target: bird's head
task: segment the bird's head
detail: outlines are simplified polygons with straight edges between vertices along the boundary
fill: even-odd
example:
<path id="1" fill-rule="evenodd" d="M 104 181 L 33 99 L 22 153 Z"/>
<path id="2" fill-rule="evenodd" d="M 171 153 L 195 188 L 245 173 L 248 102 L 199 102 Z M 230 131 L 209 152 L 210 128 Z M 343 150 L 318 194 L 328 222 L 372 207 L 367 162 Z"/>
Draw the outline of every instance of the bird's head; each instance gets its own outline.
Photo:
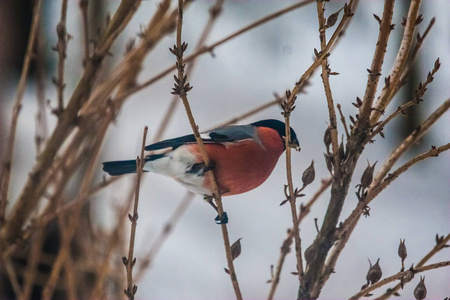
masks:
<path id="1" fill-rule="evenodd" d="M 286 139 L 286 134 L 285 123 L 281 121 L 273 119 L 268 119 L 252 123 L 251 125 L 258 127 L 265 127 L 270 128 L 276 130 L 284 142 L 285 137 Z M 299 148 L 300 145 L 296 134 L 294 130 L 290 126 L 290 133 L 291 143 L 295 148 Z"/>

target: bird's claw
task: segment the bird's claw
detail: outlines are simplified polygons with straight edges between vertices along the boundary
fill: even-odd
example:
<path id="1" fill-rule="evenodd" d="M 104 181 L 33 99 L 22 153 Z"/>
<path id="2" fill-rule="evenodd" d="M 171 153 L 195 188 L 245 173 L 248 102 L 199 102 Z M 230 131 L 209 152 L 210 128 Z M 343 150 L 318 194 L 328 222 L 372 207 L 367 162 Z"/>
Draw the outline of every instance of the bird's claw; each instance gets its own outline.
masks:
<path id="1" fill-rule="evenodd" d="M 226 212 L 223 212 L 222 216 L 217 215 L 217 217 L 215 219 L 216 224 L 220 224 L 219 225 L 223 224 L 227 224 L 228 222 L 228 217 Z"/>

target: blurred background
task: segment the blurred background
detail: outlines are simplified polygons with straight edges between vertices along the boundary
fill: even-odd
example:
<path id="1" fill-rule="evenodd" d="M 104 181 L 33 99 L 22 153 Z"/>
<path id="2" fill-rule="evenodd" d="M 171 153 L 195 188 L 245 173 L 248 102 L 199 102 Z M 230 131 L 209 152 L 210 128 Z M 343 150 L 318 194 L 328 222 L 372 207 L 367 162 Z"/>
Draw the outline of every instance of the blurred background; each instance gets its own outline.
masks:
<path id="1" fill-rule="evenodd" d="M 311 4 L 260 26 L 199 57 L 189 81 L 193 87 L 189 97 L 194 116 L 201 130 L 210 129 L 268 101 L 290 89 L 313 61 L 313 48 L 319 49 L 316 5 Z M 401 267 L 397 252 L 399 239 L 405 239 L 408 252 L 406 266 L 416 263 L 435 245 L 435 234 L 444 235 L 450 233 L 450 156 L 448 152 L 416 165 L 402 175 L 371 204 L 371 217 L 361 219 L 320 297 L 324 299 L 343 299 L 355 294 L 364 283 L 370 260 L 374 262 L 379 258 L 384 277 L 397 273 Z M 226 263 L 220 227 L 214 224 L 215 212 L 197 196 L 190 202 L 185 200 L 186 190 L 173 180 L 154 174 L 145 174 L 142 183 L 136 241 L 137 266 L 143 262 L 180 203 L 189 204 L 138 283 L 138 299 L 234 299 L 234 292 L 225 271 Z M 234 263 L 244 299 L 266 299 L 269 290 L 270 266 L 276 264 L 287 229 L 292 225 L 289 206 L 278 206 L 284 197 L 283 186 L 286 182 L 284 154 L 273 173 L 261 187 L 245 194 L 224 198 L 224 205 L 229 217 L 230 241 L 242 238 L 242 254 Z M 395 147 L 450 95 L 450 1 L 431 0 L 422 2 L 423 23 L 417 28 L 421 35 L 432 18 L 437 21 L 423 44 L 412 76 L 387 110 L 387 114 L 410 99 L 419 82 L 424 80 L 439 56 L 442 65 L 420 105 L 409 111 L 409 118 L 399 117 L 385 128 L 385 137 L 366 147 L 355 174 L 355 186 L 369 161 L 380 166 Z M 357 112 L 350 102 L 363 97 L 378 33 L 378 24 L 372 14 L 382 15 L 383 0 L 361 1 L 348 28 L 329 58 L 331 70 L 340 74 L 330 78 L 334 101 L 341 104 L 345 117 Z M 49 112 L 56 104 L 56 90 L 50 79 L 56 75 L 57 55 L 50 48 L 57 43 L 56 26 L 59 20 L 61 1 L 43 1 L 41 45 L 45 57 L 44 70 L 32 66 L 19 122 L 10 200 L 16 199 L 35 161 L 36 86 L 43 83 L 48 106 L 48 134 L 55 127 L 56 117 Z M 132 159 L 139 154 L 143 127 L 149 126 L 148 144 L 154 139 L 172 98 L 173 79 L 171 74 L 131 97 L 126 103 L 108 132 L 102 151 L 102 161 Z M 0 4 L 0 140 L 7 141 L 12 109 L 28 37 L 32 14 L 32 1 L 2 0 Z M 329 177 L 323 157 L 323 134 L 327 126 L 328 112 L 320 75 L 317 71 L 303 94 L 299 94 L 290 125 L 296 130 L 301 146 L 301 152 L 293 154 L 294 183 L 300 187 L 302 171 L 314 160 L 316 168 L 316 181 L 305 190 L 304 202 L 320 187 L 320 179 Z M 295 3 L 287 1 L 226 1 L 206 43 L 212 43 L 271 13 Z M 90 202 L 91 208 L 86 217 L 98 232 L 115 230 L 117 206 L 123 204 L 134 184 L 134 176 L 126 176 L 96 195 Z M 82 73 L 82 20 L 77 1 L 69 1 L 67 29 L 72 38 L 68 45 L 65 96 L 69 97 Z M 113 56 L 105 61 L 105 74 L 121 59 L 128 39 L 137 35 L 142 24 L 146 24 L 156 9 L 158 1 L 143 1 L 134 17 L 112 48 Z M 184 14 L 183 40 L 189 43 L 188 54 L 192 51 L 207 21 L 213 1 L 199 0 L 191 4 Z M 424 138 L 398 161 L 396 168 L 433 145 L 439 146 L 450 142 L 450 116 L 447 112 Z M 139 80 L 145 80 L 174 64 L 174 56 L 167 50 L 176 42 L 174 33 L 163 39 L 147 58 Z M 402 37 L 401 17 L 406 16 L 409 1 L 396 1 L 393 22 L 397 25 L 391 35 L 381 78 L 388 76 Z M 450 272 L 447 267 L 425 273 L 429 299 L 442 299 L 450 295 Z M 316 234 L 314 218 L 321 224 L 330 192 L 325 192 L 302 223 L 300 235 L 305 248 L 311 244 Z M 287 258 L 276 295 L 276 299 L 291 299 L 297 294 L 298 278 L 289 273 L 295 271 L 295 256 L 291 253 Z M 108 11 L 112 15 L 120 1 L 90 1 L 91 34 L 102 27 Z M 178 105 L 162 139 L 191 133 L 183 105 Z M 279 106 L 273 106 L 242 121 L 243 124 L 269 118 L 282 119 Z M 352 188 L 340 217 L 343 221 L 358 203 Z M 400 294 L 399 299 L 410 299 L 419 279 L 418 275 Z M 345 1 L 332 1 L 326 5 L 326 17 L 341 8 Z M 127 237 L 113 264 L 119 265 L 128 245 Z M 444 248 L 430 263 L 449 259 L 449 252 Z M 104 175 L 99 161 L 96 182 L 100 182 Z M 36 81 L 37 72 L 44 72 L 45 82 Z M 0 146 L 0 158 L 5 152 L 4 142 Z M 124 232 L 128 235 L 129 223 L 125 221 Z M 326 32 L 330 37 L 334 27 Z"/>

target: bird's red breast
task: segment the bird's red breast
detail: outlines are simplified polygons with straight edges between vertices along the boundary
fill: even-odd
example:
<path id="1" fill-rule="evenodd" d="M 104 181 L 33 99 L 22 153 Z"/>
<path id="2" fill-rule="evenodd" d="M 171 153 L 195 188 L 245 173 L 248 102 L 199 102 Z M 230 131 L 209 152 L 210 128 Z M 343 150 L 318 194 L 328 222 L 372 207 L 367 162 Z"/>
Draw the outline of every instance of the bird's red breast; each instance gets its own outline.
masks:
<path id="1" fill-rule="evenodd" d="M 213 166 L 215 176 L 221 193 L 226 196 L 243 193 L 251 190 L 262 184 L 269 176 L 273 170 L 280 156 L 284 151 L 284 142 L 276 130 L 265 127 L 258 127 L 258 132 L 259 142 L 251 139 L 240 141 L 236 143 L 229 143 L 224 145 L 218 144 L 206 144 L 204 145 L 209 158 Z M 197 145 L 193 144 L 188 146 L 191 153 L 195 153 L 199 162 L 203 161 Z M 204 187 L 211 190 L 211 186 L 209 176 L 205 176 L 204 183 Z"/>

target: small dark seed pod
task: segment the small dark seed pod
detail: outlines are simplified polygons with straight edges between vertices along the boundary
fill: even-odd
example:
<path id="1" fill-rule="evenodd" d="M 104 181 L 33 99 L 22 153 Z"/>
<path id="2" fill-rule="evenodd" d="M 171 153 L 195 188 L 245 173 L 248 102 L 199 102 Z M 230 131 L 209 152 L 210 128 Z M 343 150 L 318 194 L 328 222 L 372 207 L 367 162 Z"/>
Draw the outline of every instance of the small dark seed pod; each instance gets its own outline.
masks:
<path id="1" fill-rule="evenodd" d="M 420 282 L 419 283 L 414 290 L 414 296 L 416 300 L 421 300 L 425 299 L 425 298 L 427 294 L 427 290 L 424 281 L 425 279 L 426 278 L 421 276 L 420 278 Z"/>
<path id="2" fill-rule="evenodd" d="M 382 275 L 382 271 L 379 265 L 379 260 L 381 259 L 378 259 L 375 265 L 372 266 L 370 261 L 369 259 L 370 267 L 366 277 L 367 281 L 373 284 L 380 280 L 380 279 Z"/>

